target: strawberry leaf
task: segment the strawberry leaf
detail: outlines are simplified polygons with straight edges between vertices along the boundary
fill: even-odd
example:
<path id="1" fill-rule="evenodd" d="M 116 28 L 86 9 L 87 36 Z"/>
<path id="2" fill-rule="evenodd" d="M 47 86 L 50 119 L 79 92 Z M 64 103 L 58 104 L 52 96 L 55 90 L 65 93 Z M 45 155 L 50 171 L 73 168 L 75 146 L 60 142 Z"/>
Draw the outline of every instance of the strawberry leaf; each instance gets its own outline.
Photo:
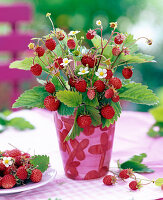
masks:
<path id="1" fill-rule="evenodd" d="M 87 92 L 83 92 L 85 93 L 82 93 L 83 101 L 84 102 L 88 105 L 96 107 L 100 105 L 99 104 L 98 100 L 97 95 L 93 98 L 95 99 L 90 100 L 87 95 Z"/>
<path id="2" fill-rule="evenodd" d="M 56 95 L 59 100 L 63 103 L 69 107 L 78 107 L 82 102 L 82 95 L 77 92 L 69 91 L 66 90 L 62 91 L 56 92 Z"/>
<path id="3" fill-rule="evenodd" d="M 33 64 L 33 57 L 28 57 L 30 58 L 26 58 L 22 60 L 12 62 L 9 67 L 9 68 L 13 69 L 14 68 L 24 70 L 30 70 L 30 69 Z M 46 58 L 47 56 L 49 60 L 52 64 L 53 60 L 53 59 L 51 55 L 50 54 L 46 54 L 46 55 L 45 57 L 45 53 L 44 56 L 40 57 L 42 58 L 36 57 L 35 58 L 35 63 L 40 64 L 42 67 L 43 71 L 48 72 L 48 69 L 45 67 L 49 64 L 47 64 L 47 60 Z"/>
<path id="4" fill-rule="evenodd" d="M 60 105 L 58 109 L 59 110 L 57 110 L 60 115 L 65 115 L 65 116 L 69 115 L 69 116 L 74 114 L 74 109 L 76 108 L 72 107 L 69 107 L 63 103 L 60 103 Z"/>
<path id="5" fill-rule="evenodd" d="M 119 166 L 123 169 L 129 169 L 127 168 L 133 169 L 134 172 L 143 173 L 151 173 L 155 171 L 149 168 L 144 164 L 138 162 L 132 161 L 127 161 L 123 163 Z"/>
<path id="6" fill-rule="evenodd" d="M 142 164 L 143 159 L 148 156 L 144 153 L 143 153 L 139 155 L 135 155 L 127 161 L 124 162 L 120 164 L 120 168 L 123 169 L 129 169 L 127 168 L 133 169 L 134 172 L 145 173 L 149 173 L 154 172 L 154 170 L 149 168 L 144 164 Z"/>
<path id="7" fill-rule="evenodd" d="M 120 99 L 128 101 L 135 103 L 142 104 L 151 105 L 158 104 L 159 99 L 158 98 L 153 92 L 152 90 L 148 89 L 148 87 L 143 85 L 140 83 L 130 82 L 132 83 L 124 84 L 122 88 L 118 90 Z"/>
<path id="8" fill-rule="evenodd" d="M 42 173 L 46 171 L 48 167 L 49 163 L 49 156 L 43 155 L 34 155 L 36 156 L 32 156 L 31 160 L 30 158 L 30 163 L 35 167 L 40 170 L 41 170 Z"/>
<path id="9" fill-rule="evenodd" d="M 15 117 L 17 118 L 14 118 L 8 121 L 7 125 L 10 126 L 11 126 L 19 130 L 34 129 L 34 126 L 30 123 L 24 119 L 20 117 Z"/>
<path id="10" fill-rule="evenodd" d="M 40 108 L 44 108 L 44 100 L 48 95 L 49 97 L 49 94 L 45 89 L 43 86 L 38 86 L 26 91 L 22 94 L 21 95 L 16 101 L 13 105 L 12 107 L 15 108 L 21 107 L 32 108 L 36 107 Z"/>
<path id="11" fill-rule="evenodd" d="M 55 86 L 56 91 L 64 90 L 65 89 L 61 84 L 57 77 L 55 75 L 51 80 L 51 81 Z M 60 77 L 64 83 L 65 84 L 66 84 L 65 80 L 61 77 Z"/>

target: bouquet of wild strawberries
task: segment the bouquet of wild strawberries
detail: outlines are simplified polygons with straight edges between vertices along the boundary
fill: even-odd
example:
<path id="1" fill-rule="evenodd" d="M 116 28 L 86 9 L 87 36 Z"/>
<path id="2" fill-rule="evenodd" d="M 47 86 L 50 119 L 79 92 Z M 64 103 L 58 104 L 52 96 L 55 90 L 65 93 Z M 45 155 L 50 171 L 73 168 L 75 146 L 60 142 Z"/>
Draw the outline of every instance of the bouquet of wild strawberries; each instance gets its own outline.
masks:
<path id="1" fill-rule="evenodd" d="M 75 115 L 74 124 L 66 139 L 74 138 L 86 127 L 91 125 L 96 126 L 102 124 L 103 127 L 108 127 L 116 121 L 120 115 L 121 111 L 120 100 L 124 100 L 136 103 L 151 105 L 158 103 L 158 99 L 152 91 L 148 89 L 140 83 L 136 83 L 130 80 L 133 73 L 133 66 L 128 64 L 152 62 L 154 57 L 140 53 L 135 53 L 139 50 L 136 42 L 139 39 L 144 38 L 149 46 L 153 43 L 151 40 L 144 37 L 139 38 L 135 40 L 131 34 L 123 34 L 115 31 L 117 27 L 117 22 L 110 23 L 110 27 L 112 30 L 109 38 L 104 39 L 102 22 L 100 20 L 96 21 L 97 28 L 93 30 L 89 30 L 86 35 L 86 39 L 91 40 L 93 45 L 89 50 L 83 44 L 82 46 L 84 37 L 78 37 L 80 31 L 71 31 L 68 35 L 62 30 L 54 27 L 53 23 L 50 17 L 51 13 L 47 13 L 47 16 L 51 21 L 53 28 L 50 33 L 42 38 L 33 38 L 37 43 L 30 43 L 28 48 L 34 50 L 34 56 L 20 61 L 16 61 L 11 64 L 9 68 L 16 68 L 25 70 L 29 70 L 36 76 L 38 81 L 43 86 L 37 86 L 30 90 L 26 91 L 19 97 L 13 106 L 13 108 L 22 107 L 32 108 L 33 107 L 45 108 L 51 111 L 56 111 L 61 115 Z M 118 78 L 116 74 L 117 68 L 122 68 L 123 79 Z M 96 34 L 100 32 L 100 36 Z"/>

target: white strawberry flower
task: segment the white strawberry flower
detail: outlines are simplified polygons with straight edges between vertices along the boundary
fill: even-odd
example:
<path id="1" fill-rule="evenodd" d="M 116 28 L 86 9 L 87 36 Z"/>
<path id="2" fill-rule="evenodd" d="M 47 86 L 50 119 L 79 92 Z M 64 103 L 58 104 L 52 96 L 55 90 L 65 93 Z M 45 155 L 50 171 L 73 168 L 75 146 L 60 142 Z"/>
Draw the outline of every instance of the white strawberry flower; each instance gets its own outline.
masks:
<path id="1" fill-rule="evenodd" d="M 59 64 L 65 66 L 69 64 L 72 60 L 71 59 L 69 60 L 68 58 L 64 58 L 63 61 L 63 63 Z"/>
<path id="2" fill-rule="evenodd" d="M 88 67 L 83 68 L 82 66 L 79 70 L 78 74 L 81 75 L 89 73 Z"/>
<path id="3" fill-rule="evenodd" d="M 97 20 L 96 23 L 97 26 L 101 26 L 102 24 L 101 20 Z"/>
<path id="4" fill-rule="evenodd" d="M 3 160 L 3 164 L 7 167 L 11 166 L 13 163 L 13 161 L 11 157 L 4 157 Z"/>
<path id="5" fill-rule="evenodd" d="M 105 69 L 99 68 L 97 72 L 94 74 L 100 78 L 105 78 L 107 75 L 107 70 Z"/>
<path id="6" fill-rule="evenodd" d="M 71 32 L 67 35 L 73 36 L 79 33 L 81 31 L 69 31 Z"/>

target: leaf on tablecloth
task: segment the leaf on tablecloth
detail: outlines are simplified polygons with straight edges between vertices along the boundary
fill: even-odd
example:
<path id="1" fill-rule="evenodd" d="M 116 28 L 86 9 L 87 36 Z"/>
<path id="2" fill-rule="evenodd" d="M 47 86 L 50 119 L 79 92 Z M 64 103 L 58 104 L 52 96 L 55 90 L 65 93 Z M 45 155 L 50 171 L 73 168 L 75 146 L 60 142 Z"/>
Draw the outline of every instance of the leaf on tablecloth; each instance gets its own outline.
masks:
<path id="1" fill-rule="evenodd" d="M 42 171 L 40 172 L 45 172 L 47 170 L 49 163 L 49 156 L 45 155 L 34 155 L 36 156 L 32 156 L 31 160 L 30 158 L 30 163 L 35 167 L 40 170 Z"/>
<path id="2" fill-rule="evenodd" d="M 123 169 L 129 169 L 127 168 L 133 169 L 134 172 L 143 173 L 150 173 L 154 172 L 154 170 L 149 168 L 149 167 L 144 164 L 142 164 L 143 159 L 148 156 L 144 153 L 143 153 L 139 155 L 134 155 L 133 157 L 126 161 L 120 164 L 120 168 Z"/>
<path id="3" fill-rule="evenodd" d="M 14 118 L 8 121 L 8 126 L 11 126 L 19 130 L 32 129 L 34 129 L 34 127 L 31 123 L 27 121 L 23 118 L 19 117 L 15 117 L 17 118 Z"/>

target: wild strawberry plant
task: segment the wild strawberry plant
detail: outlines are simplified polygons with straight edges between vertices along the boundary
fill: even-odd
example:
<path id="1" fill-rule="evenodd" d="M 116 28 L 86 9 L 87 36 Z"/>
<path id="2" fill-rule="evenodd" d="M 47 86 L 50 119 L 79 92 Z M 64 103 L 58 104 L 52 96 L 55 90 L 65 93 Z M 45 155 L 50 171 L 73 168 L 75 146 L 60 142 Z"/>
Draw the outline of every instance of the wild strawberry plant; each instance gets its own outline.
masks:
<path id="1" fill-rule="evenodd" d="M 38 86 L 24 92 L 17 100 L 14 104 L 13 108 L 23 107 L 30 108 L 36 107 L 45 108 L 51 111 L 56 111 L 61 115 L 71 115 L 75 114 L 74 126 L 72 128 L 66 139 L 75 138 L 76 135 L 79 135 L 83 128 L 90 125 L 97 126 L 102 123 L 103 127 L 108 127 L 116 121 L 120 117 L 121 111 L 120 100 L 124 100 L 136 103 L 151 105 L 158 103 L 158 99 L 152 91 L 140 83 L 136 83 L 130 80 L 133 74 L 133 66 L 130 64 L 139 63 L 154 62 L 153 56 L 146 55 L 141 53 L 137 53 L 138 49 L 136 42 L 140 39 L 145 39 L 148 45 L 153 44 L 150 39 L 143 37 L 136 39 L 135 40 L 131 34 L 116 32 L 117 22 L 110 23 L 110 27 L 112 30 L 109 38 L 103 38 L 103 28 L 102 23 L 99 19 L 96 23 L 98 28 L 89 30 L 86 35 L 86 39 L 92 41 L 92 47 L 89 49 L 83 45 L 83 41 L 84 37 L 79 37 L 79 31 L 72 31 L 68 34 L 59 28 L 55 28 L 48 12 L 46 16 L 50 19 L 52 25 L 52 29 L 49 34 L 40 38 L 33 38 L 35 43 L 29 43 L 29 48 L 34 51 L 34 56 L 18 61 L 11 63 L 10 68 L 16 68 L 24 70 L 29 70 L 36 76 L 38 81 L 43 86 Z M 124 79 L 122 80 L 118 78 L 116 72 L 117 68 L 121 68 Z"/>

